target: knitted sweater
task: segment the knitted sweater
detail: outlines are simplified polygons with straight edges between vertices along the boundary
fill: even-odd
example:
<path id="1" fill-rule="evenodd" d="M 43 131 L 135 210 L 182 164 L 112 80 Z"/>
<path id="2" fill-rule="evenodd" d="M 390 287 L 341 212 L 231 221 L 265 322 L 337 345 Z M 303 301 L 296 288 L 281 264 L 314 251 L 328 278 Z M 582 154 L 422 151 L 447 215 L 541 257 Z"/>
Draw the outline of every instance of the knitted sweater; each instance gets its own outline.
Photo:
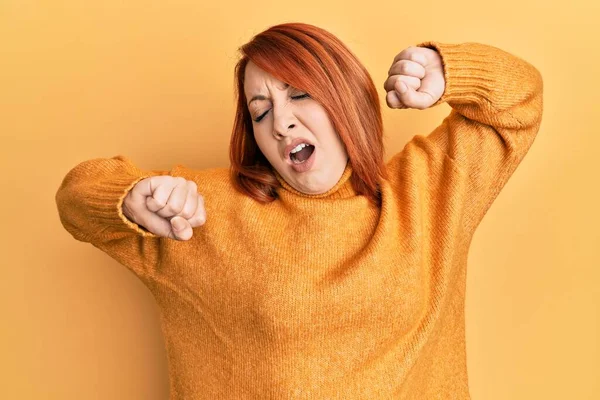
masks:
<path id="1" fill-rule="evenodd" d="M 77 240 L 93 244 L 133 272 L 152 292 L 159 308 L 168 357 L 171 399 L 469 399 L 466 359 L 464 311 L 467 255 L 474 231 L 500 191 L 526 155 L 536 136 L 542 117 L 542 78 L 540 72 L 526 61 L 496 47 L 472 42 L 456 44 L 425 42 L 417 45 L 437 50 L 442 58 L 447 88 L 437 103 L 447 102 L 451 108 L 449 115 L 429 135 L 416 135 L 386 163 L 390 178 L 381 181 L 382 205 L 378 207 L 354 191 L 349 179 L 353 169 L 349 162 L 337 184 L 324 194 L 305 194 L 294 189 L 277 173 L 279 199 L 269 204 L 260 203 L 233 189 L 227 168 L 193 169 L 178 164 L 169 171 L 142 171 L 125 156 L 87 160 L 69 170 L 55 196 L 62 225 Z M 208 219 L 187 242 L 158 237 L 125 218 L 120 207 L 127 192 L 143 177 L 167 174 L 195 181 L 204 199 Z"/>

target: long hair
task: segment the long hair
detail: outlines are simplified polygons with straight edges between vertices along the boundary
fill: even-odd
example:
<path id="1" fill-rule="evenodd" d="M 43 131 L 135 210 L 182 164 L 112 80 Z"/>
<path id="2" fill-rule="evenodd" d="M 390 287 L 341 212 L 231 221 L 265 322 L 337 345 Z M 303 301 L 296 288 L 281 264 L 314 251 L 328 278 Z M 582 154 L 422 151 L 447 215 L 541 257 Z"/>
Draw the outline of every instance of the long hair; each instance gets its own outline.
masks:
<path id="1" fill-rule="evenodd" d="M 230 144 L 230 173 L 236 190 L 246 194 L 258 201 L 267 203 L 277 199 L 276 188 L 281 186 L 275 176 L 271 166 L 255 141 L 251 117 L 246 105 L 247 101 L 244 91 L 244 77 L 247 64 L 250 60 L 263 70 L 280 80 L 298 89 L 309 93 L 312 98 L 322 105 L 345 146 L 352 169 L 351 183 L 356 193 L 367 197 L 377 205 L 381 205 L 380 178 L 388 178 L 384 162 L 383 127 L 378 93 L 368 72 L 353 53 L 334 35 L 313 25 L 302 23 L 285 23 L 273 26 L 253 37 L 250 41 L 239 48 L 242 57 L 235 66 L 235 87 L 237 98 L 237 107 Z"/>

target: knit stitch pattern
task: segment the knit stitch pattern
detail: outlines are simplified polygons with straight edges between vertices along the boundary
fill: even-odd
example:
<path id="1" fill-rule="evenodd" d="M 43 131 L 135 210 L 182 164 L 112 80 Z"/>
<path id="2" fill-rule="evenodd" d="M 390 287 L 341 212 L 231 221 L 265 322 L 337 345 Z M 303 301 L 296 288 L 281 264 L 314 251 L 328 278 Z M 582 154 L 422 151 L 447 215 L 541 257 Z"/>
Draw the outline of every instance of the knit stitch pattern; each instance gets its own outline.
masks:
<path id="1" fill-rule="evenodd" d="M 279 199 L 265 205 L 233 189 L 227 168 L 192 169 L 178 164 L 169 171 L 143 171 L 124 155 L 83 161 L 67 173 L 55 196 L 61 223 L 76 240 L 90 243 L 129 269 L 149 288 L 159 307 L 168 360 L 171 399 L 470 399 L 466 364 L 464 307 L 468 250 L 476 228 L 533 143 L 542 120 L 542 80 L 540 72 L 525 60 L 495 47 L 478 43 L 449 44 L 430 41 L 416 45 L 435 49 L 442 57 L 447 88 L 435 105 L 445 102 L 452 108 L 448 116 L 429 135 L 416 135 L 386 163 L 390 178 L 381 181 L 382 205 L 378 207 L 354 191 L 350 179 L 353 167 L 348 163 L 338 183 L 326 193 L 314 196 L 297 191 L 280 176 Z M 153 175 L 180 176 L 195 182 L 204 199 L 207 219 L 187 242 L 158 237 L 125 217 L 121 208 L 126 193 L 140 180 Z"/>

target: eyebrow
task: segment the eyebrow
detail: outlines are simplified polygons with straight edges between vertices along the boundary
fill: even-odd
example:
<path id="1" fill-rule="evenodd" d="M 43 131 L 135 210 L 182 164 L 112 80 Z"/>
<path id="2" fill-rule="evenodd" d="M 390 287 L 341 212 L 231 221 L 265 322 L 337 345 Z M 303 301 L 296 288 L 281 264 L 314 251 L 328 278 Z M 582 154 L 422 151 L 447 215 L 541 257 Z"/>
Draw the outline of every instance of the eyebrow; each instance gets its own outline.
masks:
<path id="1" fill-rule="evenodd" d="M 252 97 L 252 98 L 248 103 L 248 107 L 253 101 L 258 100 L 269 100 L 270 98 L 270 97 L 262 95 L 256 95 Z M 286 83 L 284 83 L 284 90 L 288 88 L 290 85 Z"/>

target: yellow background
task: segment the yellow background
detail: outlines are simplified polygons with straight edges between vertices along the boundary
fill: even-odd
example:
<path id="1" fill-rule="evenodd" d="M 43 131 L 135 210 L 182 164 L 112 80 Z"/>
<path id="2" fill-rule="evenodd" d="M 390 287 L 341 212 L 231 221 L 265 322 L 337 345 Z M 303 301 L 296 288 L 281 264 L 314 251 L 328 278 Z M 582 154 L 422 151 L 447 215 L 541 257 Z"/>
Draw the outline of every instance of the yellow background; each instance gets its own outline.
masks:
<path id="1" fill-rule="evenodd" d="M 125 154 L 144 169 L 168 169 L 180 163 L 193 168 L 226 167 L 234 107 L 233 72 L 238 47 L 269 26 L 284 22 L 307 22 L 330 30 L 349 46 L 370 71 L 380 93 L 386 131 L 387 160 L 416 134 L 429 133 L 451 111 L 447 103 L 428 110 L 390 110 L 385 104 L 384 79 L 395 55 L 405 48 L 427 39 L 454 43 L 472 41 L 495 45 L 527 60 L 541 71 L 544 81 L 544 115 L 541 129 L 532 149 L 487 214 L 473 239 L 469 258 L 467 304 L 467 345 L 470 388 L 473 399 L 600 399 L 599 314 L 600 299 L 599 134 L 599 1 L 568 1 L 556 6 L 541 0 L 508 0 L 482 5 L 481 1 L 388 2 L 296 1 L 148 1 L 1 0 L 0 5 L 0 101 L 2 232 L 2 274 L 0 280 L 0 399 L 165 399 L 168 388 L 166 362 L 156 306 L 151 294 L 131 272 L 91 245 L 75 241 L 60 225 L 53 196 L 66 172 L 82 160 Z"/>

